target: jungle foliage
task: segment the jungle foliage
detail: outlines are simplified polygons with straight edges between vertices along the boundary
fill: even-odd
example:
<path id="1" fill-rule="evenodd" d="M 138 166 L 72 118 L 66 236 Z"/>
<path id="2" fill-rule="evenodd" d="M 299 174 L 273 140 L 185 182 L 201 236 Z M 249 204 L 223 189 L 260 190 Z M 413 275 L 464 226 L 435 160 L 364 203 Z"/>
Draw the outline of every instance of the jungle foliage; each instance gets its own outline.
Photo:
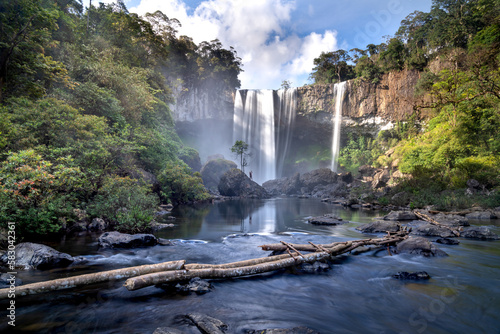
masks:
<path id="1" fill-rule="evenodd" d="M 207 198 L 201 178 L 182 162 L 179 158 L 197 157 L 197 152 L 184 145 L 176 134 L 169 104 L 173 102 L 172 89 L 180 83 L 186 88 L 209 84 L 222 90 L 238 88 L 242 62 L 233 48 L 225 49 L 218 40 L 203 42 L 197 45 L 187 36 L 177 36 L 178 21 L 158 11 L 141 17 L 129 12 L 122 1 L 107 5 L 102 3 L 84 10 L 80 0 L 0 0 L 0 226 L 14 220 L 19 228 L 18 234 L 57 232 L 75 220 L 75 209 L 84 209 L 93 217 L 104 217 L 122 231 L 139 231 L 147 228 L 160 201 L 177 203 L 188 202 Z"/>

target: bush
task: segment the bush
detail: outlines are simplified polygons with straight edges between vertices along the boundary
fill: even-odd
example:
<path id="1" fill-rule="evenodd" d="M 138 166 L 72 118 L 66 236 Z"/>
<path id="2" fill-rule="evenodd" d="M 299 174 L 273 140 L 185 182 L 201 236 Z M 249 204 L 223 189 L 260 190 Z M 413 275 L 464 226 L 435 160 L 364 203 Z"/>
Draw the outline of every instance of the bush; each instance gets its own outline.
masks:
<path id="1" fill-rule="evenodd" d="M 185 203 L 196 201 L 206 200 L 210 197 L 205 188 L 199 172 L 192 174 L 190 168 L 183 162 L 174 163 L 169 162 L 165 168 L 161 172 L 158 177 L 161 188 L 162 200 L 168 201 L 174 204 Z"/>
<path id="2" fill-rule="evenodd" d="M 44 234 L 59 231 L 63 226 L 64 221 L 73 220 L 73 209 L 77 207 L 78 196 L 84 183 L 83 175 L 78 167 L 72 167 L 72 160 L 68 158 L 58 158 L 55 164 L 43 159 L 41 155 L 32 150 L 26 150 L 15 153 L 11 153 L 6 160 L 0 165 L 0 225 L 6 226 L 7 222 L 11 221 L 16 223 L 17 234 L 21 236 L 28 233 Z"/>
<path id="3" fill-rule="evenodd" d="M 93 217 L 100 217 L 106 219 L 112 224 L 116 230 L 124 232 L 142 232 L 149 229 L 159 203 L 158 197 L 154 194 L 146 187 L 139 184 L 137 180 L 115 176 L 111 176 L 106 179 L 98 194 L 89 205 L 88 210 L 89 214 Z"/>

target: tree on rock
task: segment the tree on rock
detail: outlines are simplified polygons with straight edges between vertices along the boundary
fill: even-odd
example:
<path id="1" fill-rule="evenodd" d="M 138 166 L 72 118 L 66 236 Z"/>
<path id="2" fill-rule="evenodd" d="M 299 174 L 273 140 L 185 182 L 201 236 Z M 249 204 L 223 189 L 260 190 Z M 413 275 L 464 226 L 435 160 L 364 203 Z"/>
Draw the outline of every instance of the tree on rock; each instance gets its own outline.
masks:
<path id="1" fill-rule="evenodd" d="M 248 162 L 246 161 L 246 157 L 249 156 L 248 150 L 249 146 L 246 142 L 239 140 L 235 142 L 235 143 L 231 148 L 231 152 L 233 153 L 240 158 L 240 163 L 241 169 L 244 173 L 244 167 L 248 165 Z"/>

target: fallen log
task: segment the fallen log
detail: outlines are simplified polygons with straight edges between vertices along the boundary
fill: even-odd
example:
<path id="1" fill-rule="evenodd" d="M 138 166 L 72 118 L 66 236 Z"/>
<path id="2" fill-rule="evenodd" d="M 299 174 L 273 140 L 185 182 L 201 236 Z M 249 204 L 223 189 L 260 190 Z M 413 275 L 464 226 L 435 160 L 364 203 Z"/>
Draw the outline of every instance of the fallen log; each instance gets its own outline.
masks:
<path id="1" fill-rule="evenodd" d="M 80 275 L 76 276 L 29 284 L 16 286 L 14 295 L 19 296 L 32 295 L 52 291 L 73 288 L 89 284 L 98 283 L 114 280 L 118 280 L 136 276 L 165 271 L 182 269 L 185 263 L 185 259 L 178 261 L 172 261 L 149 265 L 144 265 L 133 267 L 119 269 L 96 273 Z M 6 299 L 12 291 L 8 288 L 0 289 L 0 299 Z"/>
<path id="2" fill-rule="evenodd" d="M 269 272 L 289 267 L 303 263 L 325 260 L 338 255 L 349 252 L 358 247 L 368 245 L 387 245 L 401 241 L 407 238 L 407 232 L 401 232 L 397 234 L 375 239 L 367 239 L 333 243 L 325 247 L 325 245 L 293 245 L 292 247 L 299 251 L 301 246 L 309 246 L 313 248 L 312 253 L 306 254 L 299 254 L 296 250 L 295 256 L 291 253 L 265 258 L 255 259 L 220 265 L 204 265 L 200 264 L 190 265 L 185 265 L 184 270 L 180 270 L 165 272 L 159 272 L 127 279 L 124 285 L 130 291 L 136 290 L 155 285 L 181 281 L 186 281 L 196 277 L 204 279 L 216 279 L 233 278 Z M 278 244 L 289 250 L 290 244 Z M 317 248 L 323 248 L 327 251 L 320 250 L 319 252 Z"/>
<path id="3" fill-rule="evenodd" d="M 440 223 L 435 220 L 429 216 L 415 210 L 414 212 L 417 217 L 421 219 L 430 223 L 431 224 L 445 228 L 451 231 L 455 236 L 460 237 L 460 231 L 457 229 L 455 229 Z"/>

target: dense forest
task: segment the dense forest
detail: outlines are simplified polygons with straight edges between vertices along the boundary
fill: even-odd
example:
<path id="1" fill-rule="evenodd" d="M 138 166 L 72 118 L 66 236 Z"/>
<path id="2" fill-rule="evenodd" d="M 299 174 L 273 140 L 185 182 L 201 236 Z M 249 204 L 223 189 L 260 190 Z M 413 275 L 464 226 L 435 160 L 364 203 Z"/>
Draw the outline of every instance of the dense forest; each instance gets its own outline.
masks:
<path id="1" fill-rule="evenodd" d="M 344 169 L 355 172 L 359 166 L 367 164 L 380 167 L 391 166 L 411 177 L 394 189 L 393 193 L 404 190 L 411 194 L 414 205 L 419 207 L 439 203 L 443 207 L 461 207 L 480 203 L 486 206 L 500 206 L 499 188 L 500 184 L 500 0 L 434 0 L 429 13 L 417 11 L 407 16 L 393 37 L 388 37 L 387 43 L 366 45 L 366 49 L 339 50 L 323 53 L 314 61 L 315 66 L 311 78 L 315 84 L 333 83 L 353 79 L 378 83 L 382 75 L 392 71 L 415 70 L 421 73 L 415 94 L 428 94 L 430 103 L 415 106 L 415 113 L 411 119 L 400 123 L 392 130 L 381 131 L 375 139 L 368 136 L 350 136 L 341 151 L 339 161 Z M 476 180 L 483 189 L 482 196 L 463 196 L 469 180 Z M 439 69 L 431 68 L 434 61 Z M 385 154 L 390 149 L 391 155 Z"/>
<path id="2" fill-rule="evenodd" d="M 90 217 L 102 217 L 114 224 L 117 230 L 135 231 L 142 230 L 150 223 L 159 203 L 181 203 L 209 198 L 198 173 L 193 173 L 185 162 L 199 161 L 198 151 L 184 145 L 176 134 L 169 106 L 173 102 L 172 89 L 189 89 L 206 83 L 221 91 L 238 89 L 241 63 L 234 49 L 224 49 L 218 40 L 195 44 L 188 36 L 177 36 L 178 21 L 160 12 L 139 16 L 129 12 L 121 0 L 111 5 L 100 4 L 85 11 L 80 0 L 0 0 L 0 222 L 4 225 L 9 221 L 16 222 L 17 234 L 55 232 L 76 222 L 84 209 Z"/>
<path id="3" fill-rule="evenodd" d="M 85 11 L 80 0 L 0 0 L 0 225 L 14 220 L 19 235 L 56 232 L 77 222 L 83 212 L 91 217 L 102 217 L 113 224 L 118 231 L 140 231 L 147 227 L 160 203 L 185 203 L 209 198 L 198 173 L 193 173 L 188 164 L 199 159 L 198 152 L 182 143 L 176 133 L 169 106 L 173 101 L 173 91 L 207 85 L 222 92 L 239 88 L 238 76 L 242 69 L 241 60 L 233 48 L 225 49 L 218 40 L 195 44 L 189 36 L 178 36 L 177 29 L 181 23 L 160 12 L 140 16 L 129 12 L 122 1 L 109 5 L 100 4 Z M 391 71 L 416 70 L 421 72 L 417 93 L 430 95 L 430 103 L 416 107 L 414 117 L 390 130 L 380 132 L 376 139 L 366 136 L 350 137 L 341 152 L 340 162 L 344 170 L 355 171 L 360 165 L 391 166 L 410 176 L 393 191 L 405 190 L 415 195 L 412 205 L 423 206 L 438 201 L 460 201 L 467 181 L 474 178 L 483 188 L 484 206 L 500 205 L 500 0 L 434 0 L 430 13 L 416 12 L 408 15 L 395 35 L 380 45 L 368 44 L 365 49 L 341 50 L 323 53 L 316 59 L 311 77 L 315 84 L 333 83 L 351 79 L 377 83 L 383 74 Z M 440 57 L 446 65 L 436 73 L 430 70 L 431 61 Z M 432 117 L 419 117 L 422 110 Z M 389 157 L 383 153 L 390 149 L 394 152 Z"/>

